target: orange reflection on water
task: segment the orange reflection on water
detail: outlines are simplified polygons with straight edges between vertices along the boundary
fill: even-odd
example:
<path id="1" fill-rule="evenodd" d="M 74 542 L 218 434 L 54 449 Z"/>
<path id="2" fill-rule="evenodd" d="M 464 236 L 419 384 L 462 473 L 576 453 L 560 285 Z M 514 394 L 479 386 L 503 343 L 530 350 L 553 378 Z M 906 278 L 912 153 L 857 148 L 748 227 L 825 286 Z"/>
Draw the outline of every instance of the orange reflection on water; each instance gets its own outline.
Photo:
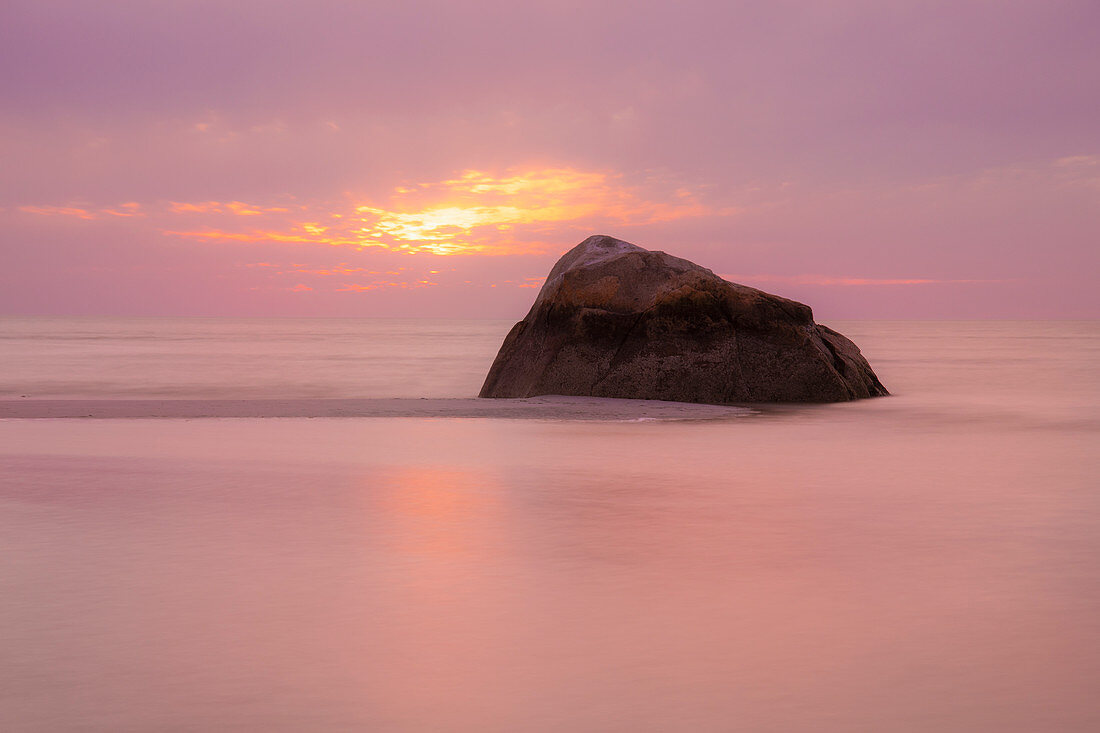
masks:
<path id="1" fill-rule="evenodd" d="M 498 544 L 503 524 L 500 520 L 499 488 L 491 477 L 483 473 L 475 473 L 457 468 L 406 467 L 397 470 L 380 483 L 380 511 L 386 518 L 385 535 L 392 549 L 409 556 L 468 558 L 484 554 Z M 425 569 L 438 565 L 425 565 Z"/>

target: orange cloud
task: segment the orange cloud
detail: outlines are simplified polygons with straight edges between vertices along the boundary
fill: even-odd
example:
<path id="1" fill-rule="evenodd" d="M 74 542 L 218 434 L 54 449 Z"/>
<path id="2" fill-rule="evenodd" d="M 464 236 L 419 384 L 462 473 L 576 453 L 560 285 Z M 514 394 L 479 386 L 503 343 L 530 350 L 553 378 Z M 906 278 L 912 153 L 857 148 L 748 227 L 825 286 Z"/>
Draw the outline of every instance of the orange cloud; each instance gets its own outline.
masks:
<path id="1" fill-rule="evenodd" d="M 884 279 L 872 278 L 838 277 L 815 275 L 797 275 L 791 276 L 769 275 L 721 275 L 724 279 L 734 282 L 748 283 L 755 282 L 773 282 L 802 285 L 845 286 L 904 285 L 954 284 L 999 283 L 1010 282 L 1010 280 L 994 279 L 962 279 L 888 278 Z"/>
<path id="2" fill-rule="evenodd" d="M 203 213 L 220 211 L 220 205 L 218 202 L 211 201 L 207 202 L 190 203 L 186 202 L 169 202 L 169 210 L 174 213 Z"/>
<path id="3" fill-rule="evenodd" d="M 108 215 L 120 217 L 127 217 L 144 216 L 141 210 L 141 205 L 136 202 L 126 202 L 115 208 L 102 209 L 101 212 Z"/>
<path id="4" fill-rule="evenodd" d="M 268 208 L 252 206 L 238 201 L 225 202 L 224 207 L 236 215 L 243 216 L 255 216 L 262 215 L 266 213 L 283 213 L 290 210 L 284 207 L 268 207 Z"/>
<path id="5" fill-rule="evenodd" d="M 364 243 L 354 238 L 321 237 L 312 235 L 307 232 L 296 232 L 291 228 L 287 230 L 254 230 L 250 232 L 236 232 L 212 229 L 189 231 L 162 230 L 162 234 L 196 239 L 219 240 L 247 242 L 261 242 L 300 243 L 323 244 L 334 246 L 355 246 L 361 248 L 368 246 L 385 246 L 380 244 Z"/>
<path id="6" fill-rule="evenodd" d="M 673 203 L 646 200 L 634 189 L 623 186 L 615 175 L 564 168 L 550 168 L 510 172 L 500 176 L 470 169 L 457 178 L 396 189 L 389 207 L 362 205 L 355 210 L 364 226 L 358 230 L 365 236 L 396 251 L 426 251 L 438 254 L 514 252 L 515 232 L 520 229 L 546 230 L 556 225 L 574 225 L 606 223 L 638 225 L 714 213 L 680 191 Z"/>
<path id="7" fill-rule="evenodd" d="M 511 169 L 499 174 L 470 169 L 452 178 L 395 187 L 384 201 L 365 200 L 351 196 L 339 203 L 317 203 L 288 206 L 246 203 L 241 201 L 169 201 L 152 208 L 131 201 L 109 208 L 96 209 L 71 206 L 22 206 L 22 212 L 87 219 L 150 217 L 163 235 L 214 242 L 282 243 L 380 249 L 401 253 L 506 255 L 540 253 L 559 244 L 566 235 L 614 227 L 645 225 L 684 218 L 731 214 L 731 209 L 714 209 L 700 203 L 689 189 L 678 189 L 650 180 L 641 185 L 628 185 L 619 174 L 562 167 Z"/>
<path id="8" fill-rule="evenodd" d="M 439 255 L 535 253 L 561 238 L 549 236 L 562 228 L 590 230 L 606 225 L 641 225 L 690 217 L 729 214 L 729 210 L 714 211 L 698 202 L 690 192 L 682 189 L 653 201 L 636 187 L 624 185 L 619 175 L 566 168 L 509 170 L 500 176 L 471 169 L 452 179 L 397 187 L 386 202 L 349 201 L 339 207 L 325 206 L 299 207 L 309 215 L 306 221 L 290 221 L 283 217 L 277 224 L 244 231 L 231 227 L 163 230 L 165 234 L 187 238 L 247 242 L 293 242 L 362 248 L 377 247 L 395 252 L 428 253 Z M 171 203 L 172 213 L 211 213 L 258 217 L 289 213 L 287 208 L 252 206 L 236 202 Z"/>
<path id="9" fill-rule="evenodd" d="M 308 274 L 321 276 L 346 275 L 360 273 L 373 275 L 384 274 L 376 271 L 370 271 L 363 267 L 359 267 L 337 266 L 339 267 L 324 269 L 305 269 L 301 268 L 279 273 L 280 274 Z"/>
<path id="10" fill-rule="evenodd" d="M 284 213 L 290 210 L 284 207 L 270 207 L 256 206 L 237 201 L 220 202 L 216 201 L 206 201 L 204 202 L 169 202 L 169 211 L 173 213 L 228 213 L 239 216 L 259 216 L 269 213 Z"/>
<path id="11" fill-rule="evenodd" d="M 363 292 L 386 288 L 391 288 L 406 289 L 432 286 L 437 284 L 426 279 L 422 279 L 417 281 L 398 281 L 378 280 L 363 284 L 357 283 L 345 283 L 340 287 L 335 289 L 336 292 Z"/>
<path id="12" fill-rule="evenodd" d="M 20 206 L 18 210 L 28 213 L 47 216 L 62 216 L 73 217 L 88 220 L 94 220 L 99 219 L 104 215 L 127 218 L 132 217 L 144 216 L 139 203 L 131 201 L 123 203 L 113 208 L 103 208 L 95 210 L 76 206 L 32 205 Z"/>
<path id="13" fill-rule="evenodd" d="M 281 283 L 272 280 L 271 289 L 302 293 L 317 291 L 348 293 L 362 293 L 385 290 L 407 290 L 445 285 L 476 289 L 489 288 L 539 288 L 545 280 L 544 276 L 492 281 L 475 282 L 470 280 L 455 280 L 452 275 L 457 268 L 429 269 L 416 272 L 414 268 L 403 267 L 387 270 L 373 270 L 344 263 L 326 267 L 310 267 L 303 263 L 281 264 L 262 262 L 258 263 L 241 263 L 244 268 L 273 268 L 267 271 L 271 277 L 286 279 Z M 308 284 L 297 279 L 303 276 L 316 279 L 307 279 Z M 338 284 L 329 284 L 339 277 Z"/>
<path id="14" fill-rule="evenodd" d="M 28 213 L 47 216 L 66 216 L 89 220 L 99 218 L 96 214 L 84 208 L 46 205 L 48 206 L 20 206 L 18 210 Z"/>

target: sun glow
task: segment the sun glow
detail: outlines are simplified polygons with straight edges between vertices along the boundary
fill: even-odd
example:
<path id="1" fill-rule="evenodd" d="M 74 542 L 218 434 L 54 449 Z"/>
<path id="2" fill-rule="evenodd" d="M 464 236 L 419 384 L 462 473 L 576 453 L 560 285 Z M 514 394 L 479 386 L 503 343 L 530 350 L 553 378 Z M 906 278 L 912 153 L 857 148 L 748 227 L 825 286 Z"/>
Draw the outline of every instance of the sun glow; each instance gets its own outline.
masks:
<path id="1" fill-rule="evenodd" d="M 474 229 L 480 227 L 497 227 L 498 232 L 502 224 L 523 221 L 525 212 L 515 207 L 476 207 L 445 206 L 412 213 L 401 213 L 368 206 L 361 206 L 356 209 L 356 213 L 369 215 L 360 220 L 367 225 L 358 230 L 371 239 L 391 242 L 390 248 L 400 251 L 426 251 L 442 255 L 485 251 L 488 246 L 473 239 L 471 235 Z"/>
<path id="2" fill-rule="evenodd" d="M 247 205 L 236 202 L 171 202 L 171 213 L 213 217 L 220 226 L 163 229 L 164 234 L 194 239 L 248 242 L 295 242 L 359 248 L 377 247 L 393 252 L 445 255 L 537 253 L 561 244 L 556 229 L 589 230 L 605 225 L 635 225 L 719 213 L 700 205 L 690 193 L 682 190 L 655 200 L 636 187 L 624 185 L 619 175 L 566 168 L 512 170 L 500 175 L 470 169 L 457 177 L 439 181 L 398 186 L 384 203 L 354 199 L 338 205 L 322 204 L 295 207 Z M 245 230 L 231 225 L 242 217 L 263 221 L 264 226 Z M 306 214 L 307 220 L 294 220 L 297 214 Z"/>

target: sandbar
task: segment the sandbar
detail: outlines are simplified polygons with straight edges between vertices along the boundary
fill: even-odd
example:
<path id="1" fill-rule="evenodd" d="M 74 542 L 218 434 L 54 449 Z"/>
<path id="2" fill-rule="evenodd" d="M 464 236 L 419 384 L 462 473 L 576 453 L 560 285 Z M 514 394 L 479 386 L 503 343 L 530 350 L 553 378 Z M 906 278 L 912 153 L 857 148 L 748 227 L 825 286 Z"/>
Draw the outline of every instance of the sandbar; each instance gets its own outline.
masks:
<path id="1" fill-rule="evenodd" d="M 747 407 L 657 401 L 583 397 L 545 396 L 513 399 L 448 398 L 326 399 L 0 399 L 0 419 L 137 419 L 158 418 L 181 419 L 222 418 L 332 418 L 336 417 L 489 418 L 567 420 L 613 420 L 725 419 L 750 415 L 756 411 Z"/>

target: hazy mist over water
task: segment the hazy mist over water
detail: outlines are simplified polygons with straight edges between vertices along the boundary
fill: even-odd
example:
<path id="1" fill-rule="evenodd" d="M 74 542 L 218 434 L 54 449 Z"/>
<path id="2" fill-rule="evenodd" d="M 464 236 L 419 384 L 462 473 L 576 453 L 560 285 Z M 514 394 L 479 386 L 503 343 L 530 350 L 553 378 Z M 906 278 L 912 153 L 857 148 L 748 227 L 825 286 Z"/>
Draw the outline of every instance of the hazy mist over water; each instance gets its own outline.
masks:
<path id="1" fill-rule="evenodd" d="M 241 399 L 474 397 L 513 320 L 141 318 L 0 317 L 0 399 L 18 398 L 55 399 Z M 907 404 L 984 405 L 1001 409 L 1079 410 L 1082 417 L 1097 416 L 1097 375 L 1100 363 L 1100 321 L 836 321 L 828 323 L 856 341 L 890 391 Z M 885 406 L 874 401 L 860 405 L 860 409 Z"/>
<path id="2" fill-rule="evenodd" d="M 30 318 L 0 318 L 0 343 L 6 356 L 0 366 L 0 399 L 25 396 L 39 398 L 284 399 L 303 398 L 474 397 L 511 322 L 500 320 L 143 318 Z"/>
<path id="3" fill-rule="evenodd" d="M 263 730 L 636 731 L 1092 731 L 1100 728 L 1095 682 L 1100 676 L 1100 324 L 1093 322 L 863 322 L 829 322 L 859 345 L 893 396 L 849 404 L 770 407 L 740 418 L 606 421 L 409 418 L 0 420 L 0 729 L 25 731 Z M 474 397 L 511 321 L 444 321 L 0 318 L 0 399 Z"/>

